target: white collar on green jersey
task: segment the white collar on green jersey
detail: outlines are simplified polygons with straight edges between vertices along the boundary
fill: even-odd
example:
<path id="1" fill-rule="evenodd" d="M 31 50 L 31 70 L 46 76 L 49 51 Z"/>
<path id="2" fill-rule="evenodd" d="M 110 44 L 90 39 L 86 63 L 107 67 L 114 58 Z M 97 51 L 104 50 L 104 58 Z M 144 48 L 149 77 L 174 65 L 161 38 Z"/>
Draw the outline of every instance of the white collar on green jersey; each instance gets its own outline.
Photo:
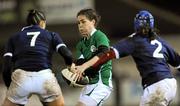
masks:
<path id="1" fill-rule="evenodd" d="M 98 29 L 93 28 L 90 34 L 92 36 L 97 30 Z"/>
<path id="2" fill-rule="evenodd" d="M 94 28 L 93 28 L 90 34 L 90 36 L 84 37 L 84 40 L 88 40 L 90 37 L 91 36 L 98 30 Z"/>

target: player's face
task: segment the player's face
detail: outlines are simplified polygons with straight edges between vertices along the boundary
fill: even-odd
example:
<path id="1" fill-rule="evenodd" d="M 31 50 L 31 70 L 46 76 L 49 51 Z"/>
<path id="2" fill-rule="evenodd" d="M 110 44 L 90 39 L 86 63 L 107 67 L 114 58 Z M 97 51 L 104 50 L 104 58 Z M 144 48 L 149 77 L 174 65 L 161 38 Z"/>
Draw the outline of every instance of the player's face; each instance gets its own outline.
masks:
<path id="1" fill-rule="evenodd" d="M 77 17 L 78 27 L 79 31 L 82 36 L 85 37 L 89 36 L 93 28 L 95 28 L 95 20 L 90 21 L 85 15 L 80 15 Z"/>
<path id="2" fill-rule="evenodd" d="M 39 24 L 39 26 L 43 29 L 47 28 L 46 27 L 46 21 L 41 20 Z"/>

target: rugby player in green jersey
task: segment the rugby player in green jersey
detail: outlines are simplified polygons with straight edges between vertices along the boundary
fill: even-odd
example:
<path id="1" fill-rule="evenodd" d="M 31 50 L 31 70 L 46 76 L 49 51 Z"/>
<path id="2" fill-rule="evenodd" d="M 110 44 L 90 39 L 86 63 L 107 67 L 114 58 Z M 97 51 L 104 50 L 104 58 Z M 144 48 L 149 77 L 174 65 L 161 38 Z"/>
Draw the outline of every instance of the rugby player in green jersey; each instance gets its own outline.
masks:
<path id="1" fill-rule="evenodd" d="M 87 61 L 99 53 L 101 53 L 107 51 L 109 48 L 109 40 L 105 34 L 96 28 L 97 25 L 100 20 L 100 17 L 95 10 L 91 9 L 82 9 L 77 13 L 77 17 L 78 27 L 79 31 L 82 36 L 76 47 L 76 55 L 77 63 L 81 61 Z M 112 63 L 110 60 L 99 67 L 95 69 L 91 68 L 87 69 L 84 74 L 88 76 L 90 80 L 89 84 L 85 86 L 80 95 L 79 101 L 78 102 L 76 106 L 98 106 L 102 105 L 103 102 L 108 99 L 112 90 Z"/>

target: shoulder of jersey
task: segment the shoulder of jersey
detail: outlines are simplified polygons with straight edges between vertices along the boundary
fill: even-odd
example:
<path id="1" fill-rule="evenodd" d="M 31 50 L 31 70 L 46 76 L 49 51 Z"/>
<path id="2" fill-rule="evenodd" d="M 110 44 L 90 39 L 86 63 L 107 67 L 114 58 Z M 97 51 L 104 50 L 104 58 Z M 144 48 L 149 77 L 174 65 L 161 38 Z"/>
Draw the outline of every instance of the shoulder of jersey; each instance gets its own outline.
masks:
<path id="1" fill-rule="evenodd" d="M 104 35 L 105 37 L 106 35 L 106 34 L 100 30 L 98 30 L 94 33 L 100 36 Z"/>
<path id="2" fill-rule="evenodd" d="M 48 32 L 52 35 L 60 35 L 58 33 L 54 32 L 53 32 L 46 30 Z"/>

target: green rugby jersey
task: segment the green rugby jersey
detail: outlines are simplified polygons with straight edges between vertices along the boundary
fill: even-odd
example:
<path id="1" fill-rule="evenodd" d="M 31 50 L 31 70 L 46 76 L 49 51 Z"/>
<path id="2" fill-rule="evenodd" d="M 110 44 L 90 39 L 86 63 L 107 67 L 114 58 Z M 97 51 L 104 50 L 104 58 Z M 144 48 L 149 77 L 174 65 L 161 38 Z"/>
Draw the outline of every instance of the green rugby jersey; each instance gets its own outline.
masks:
<path id="1" fill-rule="evenodd" d="M 83 59 L 88 60 L 92 58 L 92 57 L 96 55 L 97 48 L 102 45 L 104 45 L 108 47 L 109 47 L 109 40 L 105 34 L 99 30 L 96 30 L 88 39 L 84 38 L 81 39 L 78 43 L 76 47 L 76 55 L 77 59 L 81 58 L 85 58 Z M 90 84 L 93 84 L 98 82 L 99 81 L 108 86 L 112 87 L 112 62 L 111 60 L 102 65 L 99 71 L 95 77 L 91 78 L 90 79 Z M 90 70 L 88 71 L 92 71 L 94 70 Z"/>

